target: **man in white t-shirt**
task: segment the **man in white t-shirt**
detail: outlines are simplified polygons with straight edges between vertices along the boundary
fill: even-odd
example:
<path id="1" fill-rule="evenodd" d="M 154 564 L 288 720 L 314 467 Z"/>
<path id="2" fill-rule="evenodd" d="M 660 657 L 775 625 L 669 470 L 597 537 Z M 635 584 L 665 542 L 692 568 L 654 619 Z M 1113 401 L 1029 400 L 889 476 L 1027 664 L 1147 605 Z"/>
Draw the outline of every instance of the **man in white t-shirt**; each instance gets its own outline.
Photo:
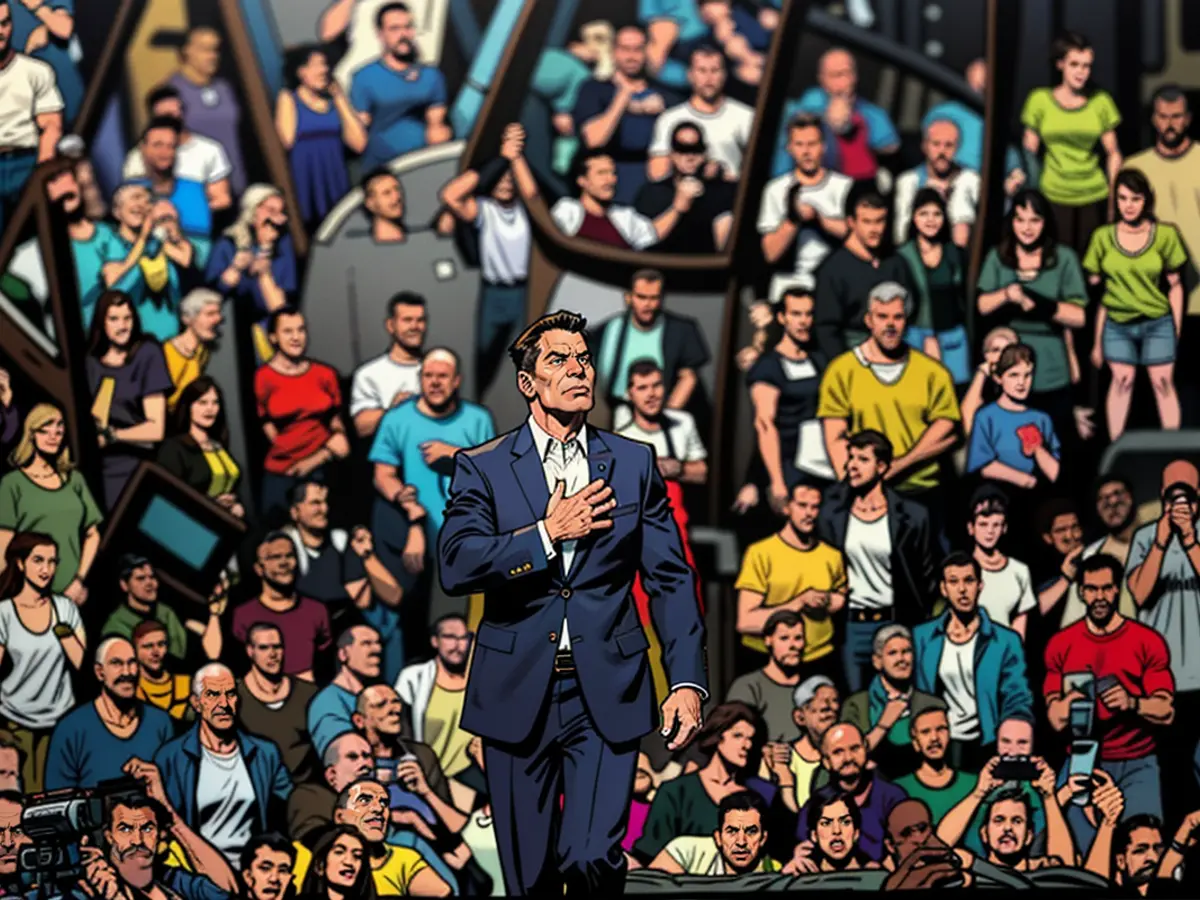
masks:
<path id="1" fill-rule="evenodd" d="M 770 300 L 776 303 L 790 286 L 811 290 L 815 287 L 814 273 L 826 257 L 846 236 L 845 203 L 854 181 L 846 175 L 826 169 L 822 164 L 825 150 L 822 124 L 819 117 L 801 114 L 789 122 L 786 149 L 795 164 L 794 170 L 770 180 L 763 190 L 757 226 L 765 259 L 770 264 L 780 263 L 789 247 L 795 244 L 794 273 L 775 275 L 770 285 Z"/>
<path id="2" fill-rule="evenodd" d="M 232 192 L 230 181 L 232 167 L 227 154 L 219 142 L 190 131 L 184 125 L 179 134 L 174 171 L 176 178 L 203 184 L 210 210 L 215 211 L 229 208 L 232 204 Z M 185 106 L 178 89 L 168 84 L 151 91 L 146 101 L 148 121 L 165 116 L 185 123 Z M 121 176 L 126 180 L 142 179 L 147 177 L 146 165 L 140 147 L 135 147 L 127 153 Z"/>
<path id="3" fill-rule="evenodd" d="M 391 338 L 391 344 L 387 352 L 361 365 L 353 375 L 349 410 L 358 436 L 365 438 L 373 436 L 385 412 L 408 399 L 420 391 L 420 366 L 424 351 L 424 341 L 427 328 L 426 300 L 422 295 L 403 290 L 389 300 L 389 315 L 384 325 Z"/>
<path id="4" fill-rule="evenodd" d="M 665 383 L 661 367 L 653 359 L 639 359 L 629 367 L 627 393 L 631 406 L 619 406 L 614 415 L 614 426 L 619 435 L 649 444 L 655 448 L 658 468 L 664 480 L 703 485 L 707 478 L 707 453 L 693 417 L 684 410 L 665 411 Z"/>
<path id="5" fill-rule="evenodd" d="M 720 164 L 726 178 L 734 180 L 740 175 L 743 159 L 754 123 L 754 108 L 725 95 L 726 72 L 724 56 L 712 47 L 700 47 L 692 51 L 687 77 L 693 93 L 687 102 L 663 111 L 656 120 L 648 154 L 647 174 L 651 181 L 659 181 L 671 175 L 670 148 L 671 136 L 678 125 L 688 121 L 697 125 L 704 135 L 710 159 Z"/>
<path id="6" fill-rule="evenodd" d="M 967 530 L 974 543 L 972 554 L 982 569 L 982 583 L 978 604 L 986 611 L 993 622 L 1011 628 L 1025 640 L 1028 613 L 1037 607 L 1037 599 L 1032 586 L 1032 578 L 1028 565 L 1005 554 L 999 549 L 999 542 L 1007 532 L 1008 498 L 1000 488 L 986 483 L 973 496 L 971 502 L 971 517 L 967 524 Z"/>
<path id="7" fill-rule="evenodd" d="M 953 242 L 960 247 L 967 246 L 978 208 L 980 191 L 980 177 L 977 172 L 961 167 L 954 161 L 960 142 L 960 131 L 953 121 L 942 119 L 928 123 L 921 146 L 925 162 L 899 175 L 895 181 L 893 222 L 896 245 L 903 244 L 907 240 L 915 196 L 922 187 L 933 187 L 945 198 Z"/>

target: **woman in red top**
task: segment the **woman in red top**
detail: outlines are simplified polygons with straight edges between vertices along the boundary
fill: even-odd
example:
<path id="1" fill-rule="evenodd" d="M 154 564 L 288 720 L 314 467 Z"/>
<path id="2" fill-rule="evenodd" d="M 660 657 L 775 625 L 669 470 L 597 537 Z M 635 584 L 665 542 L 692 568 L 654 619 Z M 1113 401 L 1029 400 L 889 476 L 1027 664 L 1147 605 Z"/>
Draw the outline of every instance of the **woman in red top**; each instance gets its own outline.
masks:
<path id="1" fill-rule="evenodd" d="M 288 492 L 300 480 L 324 480 L 325 464 L 347 457 L 350 449 L 345 427 L 339 412 L 342 400 L 337 374 L 332 367 L 307 359 L 307 331 L 304 316 L 294 309 L 286 307 L 273 313 L 269 321 L 269 340 L 276 351 L 269 362 L 259 368 L 255 376 L 255 393 L 258 416 L 270 445 L 264 465 L 261 515 L 276 516 L 286 510 Z"/>

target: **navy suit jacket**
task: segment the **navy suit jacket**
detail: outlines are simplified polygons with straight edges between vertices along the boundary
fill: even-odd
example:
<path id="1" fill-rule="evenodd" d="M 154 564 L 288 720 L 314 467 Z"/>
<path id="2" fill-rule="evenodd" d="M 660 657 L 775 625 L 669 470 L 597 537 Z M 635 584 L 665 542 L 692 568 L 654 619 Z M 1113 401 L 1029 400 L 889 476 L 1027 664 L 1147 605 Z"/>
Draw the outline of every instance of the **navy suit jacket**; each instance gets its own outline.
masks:
<path id="1" fill-rule="evenodd" d="M 647 650 L 649 645 L 630 593 L 637 573 L 642 575 L 670 684 L 693 684 L 707 691 L 703 625 L 696 602 L 695 576 L 688 564 L 651 446 L 587 426 L 590 479 L 603 478 L 614 491 L 613 526 L 578 541 L 570 572 L 563 574 L 561 552 L 548 561 L 536 522 L 544 518 L 550 495 L 529 423 L 480 447 L 458 453 L 439 545 L 440 574 L 443 587 L 451 595 L 482 592 L 487 595 L 466 691 L 462 728 L 496 742 L 518 744 L 530 737 L 547 700 L 564 614 L 568 620 L 576 668 L 589 713 L 600 734 L 611 744 L 637 740 L 659 724 Z"/>

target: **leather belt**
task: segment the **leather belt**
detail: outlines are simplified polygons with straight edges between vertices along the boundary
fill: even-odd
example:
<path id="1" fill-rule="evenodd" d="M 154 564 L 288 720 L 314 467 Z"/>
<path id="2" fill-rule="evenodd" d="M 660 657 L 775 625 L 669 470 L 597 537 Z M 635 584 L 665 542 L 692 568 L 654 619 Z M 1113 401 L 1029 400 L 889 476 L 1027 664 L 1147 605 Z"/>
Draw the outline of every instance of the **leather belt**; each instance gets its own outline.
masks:
<path id="1" fill-rule="evenodd" d="M 850 608 L 848 612 L 849 621 L 861 623 L 884 622 L 891 622 L 894 618 L 894 613 L 891 608 L 879 609 L 858 609 Z"/>
<path id="2" fill-rule="evenodd" d="M 569 650 L 560 650 L 556 652 L 554 660 L 554 673 L 561 675 L 570 675 L 575 674 L 576 668 L 573 653 Z"/>
<path id="3" fill-rule="evenodd" d="M 35 155 L 37 152 L 37 148 L 17 147 L 0 147 L 0 157 L 23 155 Z"/>

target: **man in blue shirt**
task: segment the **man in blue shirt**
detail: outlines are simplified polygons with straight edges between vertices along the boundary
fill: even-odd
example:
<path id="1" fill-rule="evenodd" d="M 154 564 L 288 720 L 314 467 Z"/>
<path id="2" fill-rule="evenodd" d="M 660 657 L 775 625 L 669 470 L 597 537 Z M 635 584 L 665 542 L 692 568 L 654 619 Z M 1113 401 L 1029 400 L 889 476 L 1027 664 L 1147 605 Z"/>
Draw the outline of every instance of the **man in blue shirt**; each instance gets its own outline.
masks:
<path id="1" fill-rule="evenodd" d="M 330 744 L 341 734 L 354 730 L 352 719 L 358 696 L 365 686 L 380 679 L 382 652 L 380 634 L 375 628 L 362 624 L 350 626 L 339 635 L 336 642 L 338 670 L 333 680 L 316 694 L 310 702 L 307 711 L 307 726 L 316 755 L 323 759 Z"/>
<path id="2" fill-rule="evenodd" d="M 182 120 L 162 115 L 151 120 L 143 134 L 140 146 L 146 177 L 142 179 L 133 179 L 133 183 L 145 185 L 156 199 L 168 200 L 176 210 L 180 228 L 194 254 L 187 255 L 187 263 L 177 260 L 180 265 L 192 265 L 202 270 L 207 262 L 211 248 L 213 221 L 204 184 L 176 176 L 177 151 L 183 127 Z"/>
<path id="3" fill-rule="evenodd" d="M 353 75 L 349 99 L 368 129 L 368 142 L 361 158 L 362 171 L 371 171 L 410 151 L 451 140 L 451 130 L 446 121 L 447 92 L 444 77 L 437 69 L 420 65 L 415 41 L 416 33 L 412 14 L 403 2 L 392 2 L 383 6 L 376 15 L 376 25 L 382 48 L 382 58 L 361 68 Z"/>

